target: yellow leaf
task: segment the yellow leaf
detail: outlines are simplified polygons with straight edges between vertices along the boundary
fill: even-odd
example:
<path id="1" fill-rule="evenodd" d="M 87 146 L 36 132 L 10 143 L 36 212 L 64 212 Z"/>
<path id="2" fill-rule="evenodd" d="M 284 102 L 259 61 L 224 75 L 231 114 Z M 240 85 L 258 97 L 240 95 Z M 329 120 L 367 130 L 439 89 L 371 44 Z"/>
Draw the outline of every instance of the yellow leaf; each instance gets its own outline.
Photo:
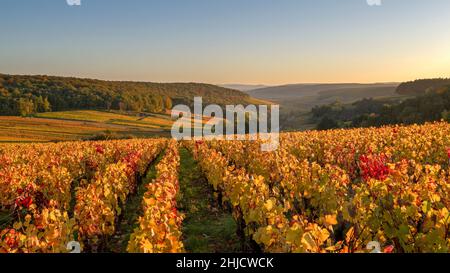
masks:
<path id="1" fill-rule="evenodd" d="M 351 227 L 346 234 L 346 242 L 348 243 L 353 239 L 354 235 L 354 227 Z"/>
<path id="2" fill-rule="evenodd" d="M 309 232 L 304 234 L 301 241 L 305 248 L 306 249 L 310 251 L 316 251 L 317 247 L 317 245 L 312 236 Z"/>
<path id="3" fill-rule="evenodd" d="M 147 199 L 146 197 L 145 202 L 145 204 L 149 206 L 152 206 L 156 204 L 156 200 L 153 198 L 149 198 Z"/>
<path id="4" fill-rule="evenodd" d="M 57 221 L 57 219 L 53 211 L 51 212 L 50 212 L 49 216 L 50 220 L 55 221 Z"/>
<path id="5" fill-rule="evenodd" d="M 15 222 L 13 226 L 14 229 L 17 230 L 18 230 L 22 227 L 22 223 L 20 222 Z"/>
<path id="6" fill-rule="evenodd" d="M 336 217 L 336 215 L 326 215 L 325 217 L 325 221 L 327 225 L 337 225 L 338 223 Z"/>
<path id="7" fill-rule="evenodd" d="M 268 211 L 272 210 L 272 209 L 274 205 L 274 201 L 271 199 L 269 200 L 267 200 L 266 204 L 265 202 L 265 207 Z"/>

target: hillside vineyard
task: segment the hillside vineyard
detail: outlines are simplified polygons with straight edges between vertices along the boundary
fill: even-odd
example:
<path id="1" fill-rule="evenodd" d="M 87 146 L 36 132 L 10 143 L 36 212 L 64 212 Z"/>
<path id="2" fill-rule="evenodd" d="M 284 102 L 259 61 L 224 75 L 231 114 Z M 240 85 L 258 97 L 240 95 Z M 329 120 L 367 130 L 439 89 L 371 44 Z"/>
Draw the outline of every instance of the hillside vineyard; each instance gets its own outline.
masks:
<path id="1" fill-rule="evenodd" d="M 212 190 L 217 201 L 233 215 L 241 241 L 251 242 L 252 251 L 275 252 L 323 252 L 342 253 L 368 252 L 367 245 L 373 241 L 379 242 L 382 252 L 450 252 L 450 124 L 442 122 L 421 125 L 399 126 L 361 129 L 281 133 L 280 138 L 281 144 L 278 150 L 271 152 L 261 152 L 259 142 L 233 141 L 176 141 L 164 139 L 129 140 L 94 142 L 68 142 L 53 144 L 0 144 L 0 252 L 31 253 L 67 252 L 68 242 L 79 241 L 83 252 L 101 252 L 121 231 L 120 222 L 130 200 L 137 195 L 147 172 L 153 167 L 155 174 L 145 186 L 131 235 L 122 239 L 128 252 L 160 253 L 185 252 L 183 230 L 183 224 L 189 212 L 182 212 L 178 206 L 178 197 L 183 194 L 179 187 L 180 149 L 187 149 L 194 158 Z"/>

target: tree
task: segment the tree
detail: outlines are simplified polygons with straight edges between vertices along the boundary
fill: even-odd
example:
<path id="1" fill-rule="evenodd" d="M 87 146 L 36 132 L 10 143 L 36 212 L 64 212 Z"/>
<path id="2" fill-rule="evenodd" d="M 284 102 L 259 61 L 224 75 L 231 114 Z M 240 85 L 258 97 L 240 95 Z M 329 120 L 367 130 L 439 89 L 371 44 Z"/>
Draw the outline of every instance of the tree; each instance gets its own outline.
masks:
<path id="1" fill-rule="evenodd" d="M 164 108 L 167 110 L 171 110 L 173 106 L 172 103 L 172 101 L 170 97 L 166 96 L 165 98 L 164 96 Z"/>
<path id="2" fill-rule="evenodd" d="M 31 100 L 23 98 L 20 98 L 17 104 L 18 114 L 23 117 L 29 116 L 29 115 L 33 114 L 34 110 L 34 104 Z"/>
<path id="3" fill-rule="evenodd" d="M 442 112 L 442 117 L 445 121 L 450 122 L 450 111 L 446 110 Z"/>
<path id="4" fill-rule="evenodd" d="M 43 112 L 50 112 L 52 110 L 51 105 L 48 99 L 49 98 L 45 98 L 43 102 L 42 108 Z"/>
<path id="5" fill-rule="evenodd" d="M 37 96 L 39 97 L 34 97 L 33 101 L 34 105 L 34 111 L 32 112 L 47 112 L 51 111 L 51 107 L 50 103 L 46 97 L 45 99 L 41 96 Z"/>
<path id="6" fill-rule="evenodd" d="M 339 128 L 339 126 L 337 122 L 333 119 L 326 116 L 319 122 L 319 123 L 317 127 L 318 130 L 327 130 L 332 129 Z"/>

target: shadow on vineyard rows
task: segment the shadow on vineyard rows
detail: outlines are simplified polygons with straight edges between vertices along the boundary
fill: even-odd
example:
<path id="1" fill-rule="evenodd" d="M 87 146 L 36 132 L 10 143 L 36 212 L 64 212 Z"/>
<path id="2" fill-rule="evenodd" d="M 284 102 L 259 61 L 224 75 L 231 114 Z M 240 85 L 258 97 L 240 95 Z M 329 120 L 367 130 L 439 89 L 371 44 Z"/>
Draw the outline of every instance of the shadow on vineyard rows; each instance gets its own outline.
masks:
<path id="1" fill-rule="evenodd" d="M 179 178 L 180 184 L 180 191 L 178 203 L 180 211 L 184 213 L 186 217 L 183 223 L 183 241 L 186 252 L 195 253 L 230 253 L 243 252 L 243 247 L 240 239 L 236 234 L 237 227 L 231 213 L 221 207 L 218 203 L 212 188 L 208 183 L 189 151 L 183 148 L 180 151 L 181 162 Z"/>
<path id="2" fill-rule="evenodd" d="M 138 180 L 137 188 L 135 193 L 129 197 L 118 220 L 118 224 L 115 235 L 110 240 L 107 244 L 105 250 L 106 252 L 121 253 L 126 253 L 128 242 L 132 233 L 138 225 L 138 219 L 143 213 L 142 201 L 144 195 L 147 190 L 147 185 L 155 179 L 157 174 L 156 166 L 160 160 L 164 157 L 165 151 L 162 151 L 154 161 L 150 163 L 145 175 Z"/>

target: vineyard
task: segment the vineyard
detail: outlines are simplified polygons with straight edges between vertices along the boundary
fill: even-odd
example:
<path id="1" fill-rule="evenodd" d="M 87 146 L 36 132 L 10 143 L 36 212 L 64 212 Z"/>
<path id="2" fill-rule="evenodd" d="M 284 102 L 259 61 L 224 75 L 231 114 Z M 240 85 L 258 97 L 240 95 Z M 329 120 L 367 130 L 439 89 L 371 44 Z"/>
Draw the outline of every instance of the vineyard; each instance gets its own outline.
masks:
<path id="1" fill-rule="evenodd" d="M 314 131 L 280 134 L 280 148 L 273 152 L 262 152 L 258 141 L 176 141 L 165 139 L 125 140 L 89 142 L 66 142 L 50 144 L 0 144 L 0 252 L 27 253 L 67 253 L 69 242 L 79 242 L 83 252 L 173 253 L 195 251 L 190 239 L 197 227 L 192 224 L 199 210 L 233 218 L 233 233 L 245 252 L 296 253 L 306 252 L 333 253 L 371 252 L 366 247 L 372 241 L 380 243 L 381 252 L 392 253 L 437 252 L 450 252 L 450 123 L 441 122 L 421 125 L 344 130 Z M 214 224 L 207 215 L 199 217 L 204 229 L 212 228 Z M 200 196 L 188 192 L 193 186 L 205 189 Z M 130 232 L 122 227 L 127 215 L 135 215 L 128 220 Z M 112 250 L 111 241 L 119 241 L 119 250 Z M 220 242 L 220 237 L 212 237 L 219 244 L 229 245 L 229 241 Z M 193 206 L 192 197 L 205 204 Z M 202 179 L 193 179 L 194 174 Z M 186 165 L 188 161 L 196 166 Z"/>

